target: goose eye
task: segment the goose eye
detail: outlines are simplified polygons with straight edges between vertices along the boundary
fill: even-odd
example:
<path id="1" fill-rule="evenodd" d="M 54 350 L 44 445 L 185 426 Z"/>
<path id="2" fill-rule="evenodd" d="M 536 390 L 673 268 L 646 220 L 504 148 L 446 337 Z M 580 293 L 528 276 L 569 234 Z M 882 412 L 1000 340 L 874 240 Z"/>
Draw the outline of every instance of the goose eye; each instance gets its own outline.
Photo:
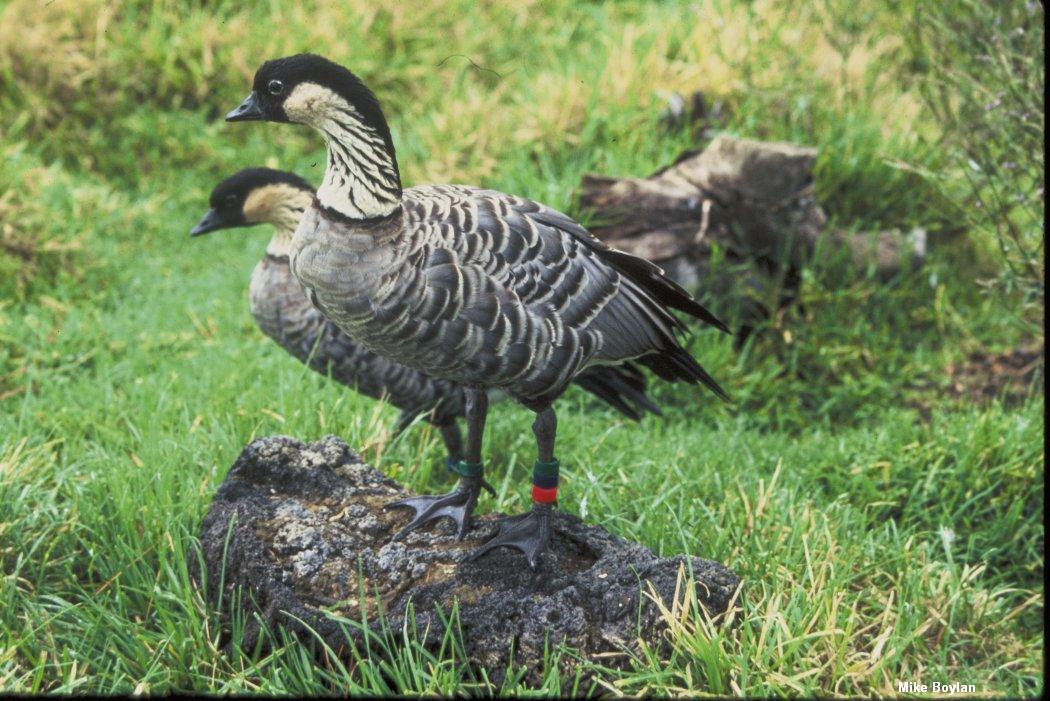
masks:
<path id="1" fill-rule="evenodd" d="M 284 90 L 284 86 L 282 81 L 278 80 L 270 80 L 267 86 L 267 90 L 271 95 L 278 96 L 282 94 Z"/>
<path id="2" fill-rule="evenodd" d="M 227 207 L 234 207 L 237 203 L 237 199 L 236 195 L 231 194 L 225 198 L 225 202 L 224 202 Z"/>

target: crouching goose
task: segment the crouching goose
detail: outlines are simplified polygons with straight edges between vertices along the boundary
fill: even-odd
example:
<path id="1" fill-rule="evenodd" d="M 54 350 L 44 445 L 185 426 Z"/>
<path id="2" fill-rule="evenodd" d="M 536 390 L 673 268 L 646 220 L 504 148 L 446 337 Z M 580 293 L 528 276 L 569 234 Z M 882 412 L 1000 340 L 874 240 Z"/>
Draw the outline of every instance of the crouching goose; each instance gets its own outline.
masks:
<path id="1" fill-rule="evenodd" d="M 328 148 L 324 180 L 293 236 L 290 254 L 291 270 L 322 312 L 362 346 L 432 376 L 464 385 L 467 437 L 460 483 L 450 494 L 400 501 L 417 512 L 406 530 L 447 515 L 457 520 L 461 538 L 482 486 L 482 439 L 488 406 L 486 389 L 497 388 L 537 414 L 532 427 L 539 452 L 533 469 L 532 510 L 501 522 L 499 534 L 468 556 L 472 559 L 503 545 L 523 551 L 532 569 L 549 539 L 551 510 L 557 496 L 560 466 L 555 456 L 556 416 L 552 405 L 577 375 L 589 367 L 620 364 L 645 366 L 665 380 L 704 384 L 723 398 L 726 394 L 675 338 L 685 325 L 668 310 L 678 309 L 724 330 L 725 326 L 650 262 L 609 248 L 564 214 L 527 199 L 467 186 L 431 185 L 402 189 L 391 133 L 375 95 L 350 71 L 320 56 L 305 54 L 266 62 L 256 71 L 250 95 L 226 117 L 228 121 L 262 120 L 308 124 L 322 133 Z"/>
<path id="2" fill-rule="evenodd" d="M 293 233 L 315 193 L 309 182 L 292 173 L 266 168 L 251 168 L 240 171 L 219 183 L 211 193 L 208 211 L 190 233 L 193 237 L 218 230 L 268 223 L 275 229 L 264 256 L 253 270 L 249 288 L 250 312 L 261 330 L 289 353 L 314 370 L 372 398 L 385 398 L 402 411 L 394 432 L 401 433 L 420 413 L 440 431 L 447 453 L 446 465 L 452 470 L 463 457 L 461 436 L 456 420 L 464 414 L 464 394 L 461 387 L 452 382 L 431 377 L 360 347 L 313 306 L 292 274 L 288 259 Z M 644 379 L 610 368 L 597 368 L 577 378 L 577 382 L 631 418 L 638 420 L 640 411 L 659 411 L 646 396 Z"/>

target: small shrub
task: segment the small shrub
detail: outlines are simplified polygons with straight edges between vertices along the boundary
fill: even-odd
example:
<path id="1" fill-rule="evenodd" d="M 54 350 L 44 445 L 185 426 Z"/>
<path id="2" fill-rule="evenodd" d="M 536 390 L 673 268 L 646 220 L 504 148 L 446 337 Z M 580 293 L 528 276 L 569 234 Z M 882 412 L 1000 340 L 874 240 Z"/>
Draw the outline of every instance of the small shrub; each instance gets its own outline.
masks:
<path id="1" fill-rule="evenodd" d="M 942 186 L 958 202 L 960 214 L 976 232 L 987 232 L 995 239 L 1001 258 L 1000 288 L 1009 293 L 1021 293 L 1024 317 L 1038 327 L 1044 305 L 1045 269 L 1043 256 L 1045 228 L 1044 113 L 1045 62 L 1043 8 L 1038 2 L 985 2 L 981 0 L 959 0 L 943 3 L 916 3 L 908 39 L 925 104 L 944 128 L 943 144 L 956 166 L 941 177 Z"/>

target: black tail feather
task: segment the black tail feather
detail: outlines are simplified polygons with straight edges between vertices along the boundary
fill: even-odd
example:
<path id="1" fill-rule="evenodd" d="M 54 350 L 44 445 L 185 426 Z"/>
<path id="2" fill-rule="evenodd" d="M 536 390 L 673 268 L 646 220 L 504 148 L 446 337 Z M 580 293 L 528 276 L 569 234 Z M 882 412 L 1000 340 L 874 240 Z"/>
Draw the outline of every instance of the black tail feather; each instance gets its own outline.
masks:
<path id="1" fill-rule="evenodd" d="M 691 384 L 700 383 L 712 390 L 721 399 L 728 401 L 729 396 L 706 370 L 687 352 L 680 347 L 676 347 L 638 358 L 636 361 L 646 366 L 661 378 L 670 382 L 682 381 Z"/>
<path id="2" fill-rule="evenodd" d="M 662 410 L 647 396 L 647 381 L 642 371 L 636 366 L 630 363 L 626 363 L 607 370 L 611 373 L 615 373 L 615 378 L 621 392 L 637 405 L 654 414 L 662 416 Z"/>
<path id="3" fill-rule="evenodd" d="M 677 309 L 706 322 L 726 333 L 731 333 L 726 325 L 692 297 L 684 288 L 666 276 L 658 266 L 643 258 L 612 249 L 599 251 L 600 256 L 628 277 L 659 302 L 668 307 Z"/>
<path id="4" fill-rule="evenodd" d="M 645 411 L 659 415 L 663 415 L 659 408 L 646 394 L 647 383 L 643 374 L 634 366 L 627 364 L 619 367 L 607 366 L 595 366 L 587 369 L 575 377 L 574 382 L 582 388 L 604 401 L 632 420 L 639 421 Z"/>
<path id="5" fill-rule="evenodd" d="M 621 397 L 599 378 L 589 376 L 585 373 L 575 378 L 574 383 L 608 404 L 624 415 L 637 422 L 641 417 Z"/>

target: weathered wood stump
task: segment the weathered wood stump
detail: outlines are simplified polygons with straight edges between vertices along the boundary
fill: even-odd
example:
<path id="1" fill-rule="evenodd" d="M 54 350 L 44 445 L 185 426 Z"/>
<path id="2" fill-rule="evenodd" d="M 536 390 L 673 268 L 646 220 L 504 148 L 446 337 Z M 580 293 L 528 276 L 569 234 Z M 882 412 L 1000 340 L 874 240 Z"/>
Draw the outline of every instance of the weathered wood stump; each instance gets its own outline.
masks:
<path id="1" fill-rule="evenodd" d="M 776 298 L 780 306 L 794 299 L 799 281 L 798 271 L 819 249 L 826 254 L 840 253 L 860 270 L 872 264 L 880 277 L 891 277 L 906 268 L 922 265 L 927 245 L 923 230 L 852 233 L 828 229 L 828 217 L 816 201 L 813 188 L 816 149 L 787 144 L 752 141 L 722 135 L 714 139 L 704 151 L 683 153 L 674 163 L 645 178 L 613 178 L 586 174 L 581 185 L 580 205 L 598 220 L 588 228 L 598 237 L 620 249 L 650 259 L 687 288 L 712 293 L 721 299 L 751 288 L 756 299 Z M 717 244 L 732 262 L 746 261 L 754 264 L 741 281 L 739 271 L 712 270 L 709 265 L 713 244 Z M 742 314 L 745 324 L 761 319 L 774 310 L 746 304 Z M 779 287 L 769 293 L 771 284 Z"/>
<path id="2" fill-rule="evenodd" d="M 531 572 L 519 552 L 502 548 L 473 562 L 459 563 L 463 556 L 495 533 L 495 514 L 479 517 L 466 541 L 456 542 L 450 527 L 440 524 L 414 532 L 398 543 L 390 536 L 407 523 L 409 511 L 384 509 L 390 501 L 410 495 L 403 487 L 366 464 L 340 439 L 330 436 L 311 444 L 277 436 L 255 440 L 245 448 L 216 494 L 200 529 L 206 587 L 212 598 L 218 593 L 213 583 L 224 582 L 226 602 L 233 590 L 240 587 L 249 613 L 259 614 L 263 624 L 249 623 L 240 644 L 251 649 L 264 628 L 283 627 L 305 641 L 313 638 L 304 622 L 333 649 L 344 653 L 360 639 L 362 631 L 340 624 L 328 614 L 376 624 L 381 609 L 391 630 L 400 631 L 407 621 L 425 645 L 437 647 L 444 632 L 444 615 L 458 602 L 459 628 L 467 657 L 499 684 L 509 663 L 526 668 L 532 683 L 539 683 L 545 647 L 561 642 L 587 656 L 625 651 L 643 640 L 659 646 L 664 629 L 657 606 L 646 592 L 653 592 L 670 606 L 684 570 L 694 579 L 696 599 L 712 617 L 726 610 L 740 582 L 738 577 L 719 563 L 682 556 L 663 558 L 563 512 L 557 515 L 551 546 L 536 572 Z M 602 658 L 602 664 L 616 664 L 616 656 Z"/>

